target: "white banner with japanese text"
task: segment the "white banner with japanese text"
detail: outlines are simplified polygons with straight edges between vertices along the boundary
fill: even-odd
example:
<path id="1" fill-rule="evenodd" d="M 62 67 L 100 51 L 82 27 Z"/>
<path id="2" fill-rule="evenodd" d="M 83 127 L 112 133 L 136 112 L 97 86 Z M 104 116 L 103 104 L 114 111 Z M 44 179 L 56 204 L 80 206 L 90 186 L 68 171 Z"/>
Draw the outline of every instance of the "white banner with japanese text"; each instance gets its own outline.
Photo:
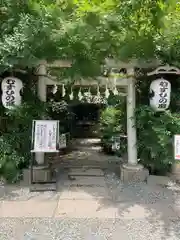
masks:
<path id="1" fill-rule="evenodd" d="M 2 103 L 5 108 L 11 109 L 21 104 L 21 96 L 20 92 L 23 87 L 23 84 L 21 80 L 17 78 L 13 77 L 8 77 L 4 79 L 3 79 L 1 84 L 2 96 Z"/>

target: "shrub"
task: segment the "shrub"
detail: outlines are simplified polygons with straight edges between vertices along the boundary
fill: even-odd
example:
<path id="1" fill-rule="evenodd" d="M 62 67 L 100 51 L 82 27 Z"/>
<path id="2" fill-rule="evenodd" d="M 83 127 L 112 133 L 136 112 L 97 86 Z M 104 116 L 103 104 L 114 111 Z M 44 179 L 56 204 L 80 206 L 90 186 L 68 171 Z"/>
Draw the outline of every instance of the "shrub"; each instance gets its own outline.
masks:
<path id="1" fill-rule="evenodd" d="M 6 111 L 6 113 L 8 116 L 8 122 L 7 131 L 2 135 L 6 137 L 8 141 L 8 142 L 12 147 L 14 149 L 20 154 L 25 157 L 26 160 L 29 161 L 31 146 L 32 125 L 32 121 L 44 118 L 44 119 L 48 119 L 47 109 L 48 111 L 48 109 L 46 104 L 39 101 L 34 100 L 34 102 L 25 102 L 20 106 L 16 107 L 15 109 Z"/>
<path id="2" fill-rule="evenodd" d="M 145 105 L 139 105 L 136 109 L 137 140 L 138 156 L 140 163 L 149 169 L 152 174 L 160 175 L 164 175 L 171 170 L 171 167 L 174 161 L 173 150 L 173 139 L 174 135 L 180 133 L 180 114 L 167 111 L 160 113 L 155 113 L 149 106 Z M 111 140 L 112 136 L 120 134 L 124 134 L 126 131 L 126 121 L 125 117 L 126 113 L 121 106 L 117 105 L 115 106 L 109 106 L 105 108 L 102 112 L 100 121 L 100 125 L 101 135 L 103 146 L 105 146 L 105 150 L 111 151 L 111 146 L 112 142 Z M 126 142 L 122 142 L 120 150 L 116 154 L 121 155 L 127 151 Z"/>
<path id="3" fill-rule="evenodd" d="M 1 176 L 9 182 L 14 182 L 19 178 L 20 174 L 20 164 L 21 164 L 25 161 L 24 157 L 19 155 L 12 147 L 8 142 L 8 140 L 4 137 L 0 137 L 0 172 Z"/>
<path id="4" fill-rule="evenodd" d="M 49 109 L 49 115 L 54 119 L 60 120 L 59 121 L 59 125 L 60 123 L 59 129 L 61 133 L 68 132 L 70 131 L 71 122 L 72 122 L 74 114 L 70 111 L 68 103 L 66 101 L 62 100 L 58 102 L 56 102 L 53 100 L 52 100 L 48 103 Z"/>
<path id="5" fill-rule="evenodd" d="M 126 112 L 124 108 L 124 101 L 122 101 L 122 99 L 118 97 L 114 97 L 114 99 L 111 98 L 110 101 L 111 105 L 107 106 L 101 113 L 100 120 L 100 127 L 101 139 L 103 147 L 106 152 L 112 152 L 112 137 L 116 136 L 123 135 L 126 133 Z M 122 142 L 120 145 L 120 150 L 116 152 L 118 155 L 122 155 L 126 150 L 126 142 Z"/>
<path id="6" fill-rule="evenodd" d="M 136 113 L 136 121 L 137 127 L 138 143 L 137 145 L 138 149 L 138 153 L 141 163 L 146 167 L 150 169 L 153 174 L 165 174 L 169 171 L 174 160 L 173 153 L 173 138 L 174 134 L 180 133 L 180 123 L 179 119 L 180 115 L 176 113 L 171 113 L 170 111 L 166 111 L 162 113 L 155 113 L 149 106 L 142 105 L 137 108 Z"/>
<path id="7" fill-rule="evenodd" d="M 32 121 L 37 120 L 42 118 L 42 115 L 46 119 L 48 119 L 47 111 L 48 109 L 46 104 L 39 101 L 33 98 L 32 101 L 26 102 L 12 110 L 6 110 L 5 114 L 6 114 L 7 118 L 6 129 L 2 134 L 0 138 L 0 174 L 7 180 L 12 182 L 16 181 L 19 177 L 21 172 L 21 169 L 28 166 L 31 155 L 30 151 L 31 151 L 32 122 Z"/>

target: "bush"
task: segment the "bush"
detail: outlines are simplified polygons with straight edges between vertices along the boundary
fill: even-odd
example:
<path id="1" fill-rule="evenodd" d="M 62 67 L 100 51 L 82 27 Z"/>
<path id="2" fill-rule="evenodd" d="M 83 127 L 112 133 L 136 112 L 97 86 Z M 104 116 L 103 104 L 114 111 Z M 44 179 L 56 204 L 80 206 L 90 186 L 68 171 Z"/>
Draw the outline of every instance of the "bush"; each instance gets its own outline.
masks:
<path id="1" fill-rule="evenodd" d="M 51 100 L 48 105 L 49 107 L 49 115 L 54 119 L 60 120 L 59 121 L 59 125 L 60 123 L 59 129 L 61 133 L 65 133 L 70 131 L 71 122 L 72 122 L 74 114 L 70 111 L 68 103 L 66 101 L 62 100 L 58 102 Z"/>
<path id="2" fill-rule="evenodd" d="M 111 107 L 107 107 L 104 111 L 103 110 L 100 119 L 100 128 L 102 135 L 102 137 L 106 139 L 110 139 L 112 136 L 118 132 L 120 132 L 121 128 L 119 120 L 120 110 L 118 110 L 114 107 L 110 106 Z"/>
<path id="3" fill-rule="evenodd" d="M 42 115 L 46 119 L 48 119 L 48 108 L 46 104 L 39 101 L 34 98 L 32 101 L 26 102 L 12 110 L 6 110 L 5 114 L 7 115 L 6 130 L 2 134 L 0 138 L 0 174 L 7 180 L 12 182 L 16 181 L 19 177 L 21 172 L 21 169 L 26 167 L 29 165 L 29 161 L 31 156 L 31 147 L 32 125 L 32 121 L 37 120 L 42 118 Z"/>
<path id="4" fill-rule="evenodd" d="M 44 119 L 48 119 L 47 111 L 48 109 L 46 104 L 36 100 L 33 102 L 25 102 L 20 106 L 16 107 L 15 109 L 6 111 L 6 113 L 8 116 L 7 131 L 2 135 L 6 137 L 8 141 L 8 142 L 12 147 L 14 149 L 20 154 L 23 156 L 29 161 L 31 146 L 32 125 L 32 121 L 44 118 Z"/>
<path id="5" fill-rule="evenodd" d="M 110 103 L 113 105 L 108 106 L 101 112 L 100 121 L 100 125 L 101 141 L 105 152 L 112 152 L 112 137 L 121 135 L 125 135 L 126 131 L 126 112 L 124 108 L 124 101 L 118 97 L 113 98 L 115 99 L 110 99 Z M 126 150 L 126 144 L 127 143 L 123 142 L 120 145 L 120 149 L 117 153 L 118 155 L 122 155 Z"/>
<path id="6" fill-rule="evenodd" d="M 138 153 L 141 163 L 146 167 L 150 169 L 153 174 L 158 174 L 162 175 L 167 173 L 171 169 L 171 165 L 172 165 L 174 161 L 173 150 L 173 138 L 174 134 L 180 133 L 180 123 L 179 119 L 180 115 L 176 113 L 171 113 L 170 111 L 166 111 L 162 113 L 155 113 L 149 106 L 142 105 L 137 108 L 136 113 L 136 120 L 137 128 L 138 142 L 137 146 L 138 148 Z"/>
<path id="7" fill-rule="evenodd" d="M 161 175 L 165 175 L 167 172 L 171 171 L 171 167 L 174 161 L 173 150 L 173 139 L 174 135 L 180 133 L 180 114 L 167 111 L 160 113 L 155 113 L 149 106 L 145 105 L 139 105 L 136 109 L 137 140 L 138 156 L 140 163 L 150 170 L 151 174 Z M 113 135 L 125 134 L 126 130 L 126 113 L 122 107 L 123 106 L 119 104 L 115 106 L 107 106 L 102 112 L 100 120 L 100 126 L 102 142 L 105 150 L 111 153 L 111 147 L 112 143 L 111 139 Z M 126 142 L 122 142 L 120 150 L 116 154 L 121 155 L 127 151 Z"/>
<path id="8" fill-rule="evenodd" d="M 0 137 L 0 175 L 9 182 L 14 182 L 19 178 L 20 174 L 20 164 L 21 164 L 25 161 L 24 157 L 20 156 L 12 147 L 8 142 L 8 140 L 4 137 Z"/>

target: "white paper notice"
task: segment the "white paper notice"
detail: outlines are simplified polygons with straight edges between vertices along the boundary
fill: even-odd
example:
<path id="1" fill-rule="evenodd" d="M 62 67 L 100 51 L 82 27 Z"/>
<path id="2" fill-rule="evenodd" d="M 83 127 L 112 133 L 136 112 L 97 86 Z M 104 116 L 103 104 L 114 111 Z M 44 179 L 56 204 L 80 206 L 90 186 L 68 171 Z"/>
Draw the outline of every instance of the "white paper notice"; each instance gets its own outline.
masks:
<path id="1" fill-rule="evenodd" d="M 57 150 L 57 141 L 58 121 L 44 120 L 38 120 L 36 121 L 35 121 L 34 140 L 34 147 L 33 151 L 36 152 L 56 152 Z"/>
<path id="2" fill-rule="evenodd" d="M 175 135 L 174 138 L 174 156 L 176 160 L 180 160 L 180 135 Z"/>

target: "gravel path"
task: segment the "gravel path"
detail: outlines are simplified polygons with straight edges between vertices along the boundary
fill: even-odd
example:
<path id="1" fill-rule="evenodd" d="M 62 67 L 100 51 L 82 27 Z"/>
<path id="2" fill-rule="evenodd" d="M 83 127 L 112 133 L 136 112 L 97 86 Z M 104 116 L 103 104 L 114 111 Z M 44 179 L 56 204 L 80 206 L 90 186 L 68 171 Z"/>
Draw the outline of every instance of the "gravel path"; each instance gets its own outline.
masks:
<path id="1" fill-rule="evenodd" d="M 171 225 L 171 229 L 166 230 L 164 225 L 157 222 L 155 223 L 144 220 L 134 220 L 130 219 L 125 221 L 119 220 L 113 220 L 81 219 L 0 219 L 0 240 L 67 240 L 132 240 L 163 240 L 161 239 L 170 240 L 176 240 L 180 239 L 180 225 L 179 221 L 168 223 Z"/>
<path id="2" fill-rule="evenodd" d="M 156 214 L 149 217 L 140 218 L 118 219 L 96 219 L 90 218 L 86 219 L 62 218 L 0 218 L 0 240 L 71 240 L 140 240 L 180 240 L 180 222 L 178 218 L 169 217 L 161 212 L 164 217 L 157 218 Z M 180 190 L 179 186 L 170 186 L 169 188 L 155 187 L 149 186 L 144 183 L 134 184 L 123 184 L 114 173 L 105 173 L 105 180 L 107 187 L 107 191 L 111 199 L 112 204 L 118 202 L 126 203 L 127 207 L 137 204 L 145 206 L 149 204 L 154 207 L 157 204 L 167 206 L 180 203 Z M 31 199 L 37 199 L 47 200 L 51 199 L 58 200 L 60 192 L 55 193 L 51 192 L 39 193 L 30 193 L 27 188 L 19 188 L 12 185 L 8 188 L 1 186 L 0 191 L 0 200 L 14 200 L 19 201 Z"/>
<path id="3" fill-rule="evenodd" d="M 171 186 L 167 187 L 157 186 L 152 186 L 148 185 L 145 183 L 136 183 L 126 184 L 122 183 L 116 175 L 112 173 L 105 173 L 105 178 L 106 184 L 108 188 L 109 194 L 112 198 L 113 201 L 118 202 L 131 202 L 145 204 L 163 203 L 166 204 L 174 204 L 174 201 L 178 199 L 180 196 L 180 187 L 176 185 Z"/>
<path id="4" fill-rule="evenodd" d="M 164 188 L 160 186 L 150 186 L 145 183 L 136 183 L 126 184 L 122 183 L 116 175 L 112 173 L 105 172 L 105 182 L 107 187 L 107 191 L 112 201 L 119 202 L 130 202 L 141 203 L 146 204 L 161 203 L 173 204 L 175 200 L 180 202 L 180 186 L 171 186 L 168 188 Z M 15 185 L 9 186 L 0 186 L 0 201 L 7 200 L 19 201 L 23 201 L 35 198 L 46 200 L 58 200 L 62 190 L 68 187 L 63 185 L 64 179 L 66 182 L 66 176 L 61 178 L 59 182 L 58 192 L 29 192 L 29 186 L 21 187 Z"/>

